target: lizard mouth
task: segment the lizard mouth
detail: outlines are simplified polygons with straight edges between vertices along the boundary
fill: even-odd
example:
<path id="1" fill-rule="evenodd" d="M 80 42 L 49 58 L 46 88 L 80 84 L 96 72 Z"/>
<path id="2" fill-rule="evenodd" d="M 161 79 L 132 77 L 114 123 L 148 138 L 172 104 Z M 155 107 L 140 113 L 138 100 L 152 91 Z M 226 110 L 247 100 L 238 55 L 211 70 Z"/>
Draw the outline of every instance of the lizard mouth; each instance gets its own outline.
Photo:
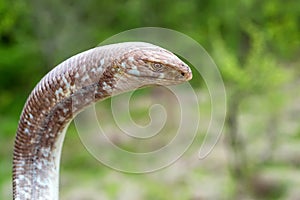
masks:
<path id="1" fill-rule="evenodd" d="M 132 76 L 147 79 L 153 79 L 166 81 L 175 82 L 181 81 L 180 82 L 184 81 L 188 81 L 192 79 L 192 72 L 190 71 L 183 72 L 185 71 L 183 71 L 170 74 L 154 73 L 156 72 L 147 75 L 143 74 L 136 70 L 129 70 L 127 73 Z"/>

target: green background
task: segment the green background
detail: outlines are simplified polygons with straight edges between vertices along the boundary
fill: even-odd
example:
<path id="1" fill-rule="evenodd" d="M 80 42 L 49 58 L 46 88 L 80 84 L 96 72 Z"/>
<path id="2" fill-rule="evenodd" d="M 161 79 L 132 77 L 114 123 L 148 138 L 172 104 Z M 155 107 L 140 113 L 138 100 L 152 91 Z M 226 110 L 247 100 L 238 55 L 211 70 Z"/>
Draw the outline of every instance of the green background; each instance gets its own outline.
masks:
<path id="1" fill-rule="evenodd" d="M 156 173 L 140 175 L 124 174 L 103 166 L 90 156 L 81 144 L 73 124 L 69 129 L 62 156 L 61 199 L 187 199 L 191 200 L 210 199 L 298 199 L 300 183 L 300 108 L 299 104 L 300 98 L 300 62 L 299 58 L 300 48 L 300 5 L 298 1 L 264 0 L 244 0 L 176 1 L 166 0 L 140 1 L 136 0 L 118 1 L 79 0 L 73 1 L 46 1 L 0 0 L 0 199 L 11 199 L 11 177 L 12 147 L 20 113 L 28 95 L 37 82 L 53 67 L 67 58 L 77 53 L 93 47 L 108 37 L 129 29 L 147 26 L 164 27 L 179 31 L 198 41 L 207 51 L 216 63 L 223 77 L 227 93 L 227 115 L 222 136 L 215 149 L 207 159 L 200 161 L 193 155 L 204 137 L 197 137 L 191 150 L 175 164 L 169 168 Z M 192 82 L 200 92 L 206 86 L 195 84 L 201 80 L 196 77 Z M 138 118 L 148 114 L 138 109 L 133 114 Z M 103 102 L 103 112 L 109 112 L 108 103 Z M 124 143 L 124 148 L 135 148 L 129 144 Z M 209 109 L 201 114 L 205 119 Z"/>

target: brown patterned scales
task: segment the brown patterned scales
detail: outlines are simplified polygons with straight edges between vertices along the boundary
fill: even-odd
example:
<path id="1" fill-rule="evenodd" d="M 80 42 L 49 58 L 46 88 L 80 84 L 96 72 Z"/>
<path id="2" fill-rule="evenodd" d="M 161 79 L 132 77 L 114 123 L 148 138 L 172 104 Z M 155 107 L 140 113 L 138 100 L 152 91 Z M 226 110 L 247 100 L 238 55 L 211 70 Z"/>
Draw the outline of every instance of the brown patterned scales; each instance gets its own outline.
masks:
<path id="1" fill-rule="evenodd" d="M 60 64 L 46 75 L 37 85 L 28 98 L 20 118 L 14 149 L 13 164 L 13 198 L 16 200 L 58 200 L 59 161 L 60 162 L 61 149 L 67 127 L 76 114 L 92 103 L 114 95 L 141 87 L 152 85 L 167 85 L 178 84 L 189 80 L 193 77 L 190 68 L 172 53 L 162 48 L 148 43 L 136 42 L 126 42 L 99 47 L 83 52 L 68 59 Z"/>

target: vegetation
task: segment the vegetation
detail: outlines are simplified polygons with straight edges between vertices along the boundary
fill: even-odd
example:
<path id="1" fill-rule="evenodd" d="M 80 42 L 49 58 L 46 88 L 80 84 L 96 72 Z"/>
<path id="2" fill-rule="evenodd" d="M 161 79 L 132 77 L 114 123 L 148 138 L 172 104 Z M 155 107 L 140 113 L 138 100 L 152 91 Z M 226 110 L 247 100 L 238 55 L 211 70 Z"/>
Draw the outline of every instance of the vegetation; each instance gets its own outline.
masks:
<path id="1" fill-rule="evenodd" d="M 228 1 L 215 0 L 161 1 L 116 0 L 106 1 L 89 0 L 61 1 L 57 0 L 45 1 L 0 0 L 0 7 L 0 199 L 9 199 L 11 195 L 11 174 L 12 150 L 15 133 L 20 113 L 28 94 L 41 77 L 57 64 L 72 55 L 95 46 L 108 37 L 128 29 L 147 26 L 165 27 L 185 33 L 199 42 L 213 58 L 222 74 L 225 83 L 228 99 L 227 117 L 223 136 L 213 151 L 207 159 L 200 161 L 195 157 L 202 137 L 198 135 L 189 151 L 173 165 L 156 173 L 139 175 L 123 174 L 102 166 L 88 154 L 81 144 L 73 125 L 66 139 L 66 146 L 63 153 L 62 174 L 62 199 L 124 199 L 297 199 L 299 195 L 300 177 L 299 171 L 300 159 L 299 92 L 300 58 L 300 4 L 296 1 L 267 0 L 263 1 L 254 0 Z M 103 112 L 109 112 L 108 106 L 102 106 Z M 138 117 L 144 113 L 139 110 L 134 115 Z M 205 109 L 202 118 L 209 118 Z M 128 149 L 135 148 L 127 144 L 122 144 Z M 196 89 L 202 91 L 204 86 Z M 79 148 L 72 148 L 75 144 Z"/>

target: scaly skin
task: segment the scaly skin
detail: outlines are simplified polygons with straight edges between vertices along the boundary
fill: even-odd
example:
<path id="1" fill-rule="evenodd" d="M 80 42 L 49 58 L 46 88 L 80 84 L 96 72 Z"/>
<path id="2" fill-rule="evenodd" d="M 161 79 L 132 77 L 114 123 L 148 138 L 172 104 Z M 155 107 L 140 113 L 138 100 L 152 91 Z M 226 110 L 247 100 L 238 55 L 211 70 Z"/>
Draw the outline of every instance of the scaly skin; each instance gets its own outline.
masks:
<path id="1" fill-rule="evenodd" d="M 58 200 L 59 161 L 60 162 L 61 149 L 67 127 L 76 114 L 92 103 L 99 101 L 114 95 L 141 87 L 152 85 L 169 85 L 178 84 L 189 80 L 193 77 L 190 68 L 172 53 L 162 48 L 151 44 L 139 42 L 130 42 L 109 45 L 95 48 L 84 52 L 74 56 L 61 63 L 44 77 L 36 86 L 28 98 L 20 118 L 14 149 L 13 164 L 13 198 L 16 200 Z"/>

